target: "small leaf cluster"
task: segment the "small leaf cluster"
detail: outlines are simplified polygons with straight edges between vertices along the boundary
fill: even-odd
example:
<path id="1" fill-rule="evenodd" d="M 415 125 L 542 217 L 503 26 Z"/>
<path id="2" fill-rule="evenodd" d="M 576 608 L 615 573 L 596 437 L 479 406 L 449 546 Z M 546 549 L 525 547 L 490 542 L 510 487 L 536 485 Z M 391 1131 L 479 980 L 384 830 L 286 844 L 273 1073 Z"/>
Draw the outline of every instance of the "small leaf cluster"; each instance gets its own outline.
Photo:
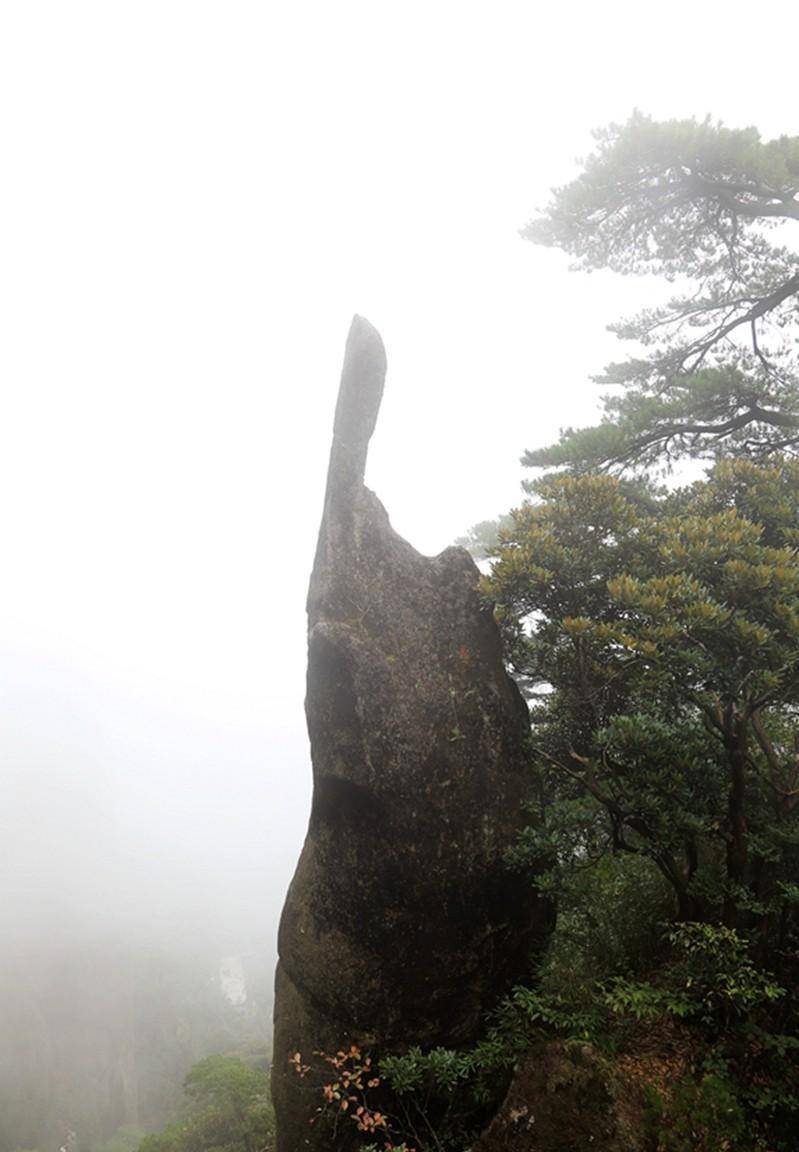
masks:
<path id="1" fill-rule="evenodd" d="M 397 1133 L 397 1126 L 377 1099 L 384 1077 L 374 1067 L 371 1055 L 363 1052 L 357 1044 L 351 1044 L 333 1054 L 318 1050 L 313 1053 L 317 1066 L 327 1066 L 327 1072 L 315 1076 L 321 1101 L 308 1123 L 314 1124 L 321 1120 L 330 1122 L 334 1140 L 341 1120 L 349 1122 L 360 1135 L 377 1140 L 368 1146 L 384 1152 L 417 1152 L 416 1148 L 407 1143 Z M 288 1062 L 299 1077 L 305 1079 L 314 1073 L 312 1066 L 304 1062 L 300 1051 L 288 1056 Z"/>

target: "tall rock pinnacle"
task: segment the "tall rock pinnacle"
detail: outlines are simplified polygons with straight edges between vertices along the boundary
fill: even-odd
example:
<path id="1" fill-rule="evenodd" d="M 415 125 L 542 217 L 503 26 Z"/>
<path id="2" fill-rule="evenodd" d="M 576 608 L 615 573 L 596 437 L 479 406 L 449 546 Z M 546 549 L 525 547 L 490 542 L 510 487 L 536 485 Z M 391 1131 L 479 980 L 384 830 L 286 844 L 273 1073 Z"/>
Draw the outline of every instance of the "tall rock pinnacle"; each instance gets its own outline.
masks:
<path id="1" fill-rule="evenodd" d="M 273 1092 L 278 1124 L 278 1152 L 348 1147 L 346 1124 L 334 1139 L 322 1119 L 310 1126 L 321 1097 L 311 1075 L 301 1079 L 290 1062 L 296 1052 L 310 1065 L 315 1052 L 333 1053 L 353 1043 L 376 1057 L 410 1047 L 463 1046 L 479 1036 L 486 1015 L 506 988 L 526 975 L 531 950 L 549 931 L 550 911 L 528 880 L 505 869 L 503 855 L 527 820 L 521 808 L 532 784 L 525 746 L 529 727 L 526 705 L 503 666 L 499 635 L 490 610 L 477 591 L 479 571 L 465 550 L 450 547 L 434 558 L 423 557 L 393 531 L 379 499 L 363 485 L 365 462 L 382 395 L 386 363 L 381 338 L 368 322 L 356 316 L 349 333 L 336 415 L 323 517 L 308 597 L 309 653 L 306 706 L 315 784 L 308 833 L 281 919 L 276 987 Z"/>
<path id="2" fill-rule="evenodd" d="M 333 441 L 328 479 L 328 494 L 349 496 L 349 484 L 362 484 L 369 443 L 375 428 L 382 399 L 386 369 L 386 358 L 382 340 L 374 327 L 361 317 L 354 316 L 346 344 L 345 357 L 334 422 Z"/>

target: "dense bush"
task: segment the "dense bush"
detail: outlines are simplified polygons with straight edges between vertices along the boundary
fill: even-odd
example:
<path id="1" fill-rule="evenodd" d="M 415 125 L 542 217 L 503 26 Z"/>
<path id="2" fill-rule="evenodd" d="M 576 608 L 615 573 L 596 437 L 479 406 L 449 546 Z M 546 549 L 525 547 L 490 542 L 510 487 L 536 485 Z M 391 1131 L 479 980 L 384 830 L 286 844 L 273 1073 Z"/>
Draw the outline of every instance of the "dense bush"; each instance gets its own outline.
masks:
<path id="1" fill-rule="evenodd" d="M 139 1152 L 261 1152 L 271 1144 L 274 1122 L 265 1070 L 251 1067 L 239 1058 L 214 1055 L 205 1058 L 193 1066 L 185 1080 L 186 1107 L 183 1116 L 160 1133 L 146 1137 L 139 1146 Z"/>

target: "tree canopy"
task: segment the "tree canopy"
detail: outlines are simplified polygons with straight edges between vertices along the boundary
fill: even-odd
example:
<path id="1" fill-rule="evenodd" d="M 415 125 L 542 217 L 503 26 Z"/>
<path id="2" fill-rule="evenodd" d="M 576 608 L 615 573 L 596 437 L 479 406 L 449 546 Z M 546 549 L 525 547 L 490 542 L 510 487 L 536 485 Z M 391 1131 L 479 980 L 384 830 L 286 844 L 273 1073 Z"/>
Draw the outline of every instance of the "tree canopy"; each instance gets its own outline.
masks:
<path id="1" fill-rule="evenodd" d="M 201 1060 L 192 1067 L 184 1081 L 187 1104 L 185 1115 L 161 1132 L 144 1138 L 140 1146 L 140 1152 L 260 1152 L 270 1144 L 274 1123 L 266 1073 L 233 1056 L 213 1055 Z"/>
<path id="2" fill-rule="evenodd" d="M 610 326 L 621 339 L 637 342 L 640 351 L 629 359 L 608 365 L 597 381 L 622 388 L 604 397 L 604 417 L 597 427 L 564 430 L 557 444 L 525 453 L 526 465 L 611 469 L 667 463 L 682 455 L 712 457 L 722 442 L 727 453 L 763 457 L 774 451 L 799 452 L 799 362 L 796 349 L 799 326 L 799 256 L 796 249 L 777 242 L 777 226 L 789 225 L 788 244 L 799 238 L 799 136 L 763 141 L 755 128 L 730 129 L 706 119 L 657 122 L 636 111 L 625 125 L 612 125 L 596 134 L 598 145 L 575 180 L 555 190 L 549 206 L 521 234 L 535 243 L 561 248 L 574 257 L 577 270 L 606 268 L 625 274 L 654 274 L 676 283 L 679 290 L 668 302 Z"/>
<path id="3" fill-rule="evenodd" d="M 538 816 L 510 856 L 518 868 L 545 857 L 554 863 L 544 883 L 559 898 L 559 925 L 544 967 L 544 987 L 553 986 L 557 996 L 547 1001 L 557 1028 L 592 1027 L 598 1003 L 611 1011 L 599 1024 L 598 1043 L 623 1040 L 614 1018 L 657 1020 L 666 1035 L 676 1019 L 694 1029 L 683 1041 L 701 1053 L 696 1066 L 724 1070 L 721 1079 L 685 1078 L 685 1131 L 672 1148 L 792 1149 L 799 1095 L 796 1090 L 799 1019 L 791 994 L 799 969 L 799 461 L 776 457 L 769 462 L 721 460 L 702 481 L 672 492 L 598 473 L 544 475 L 503 532 L 485 591 L 495 603 L 510 662 L 532 701 L 531 758 L 542 784 L 530 803 Z M 718 1093 L 719 1118 L 736 1116 L 737 1138 L 722 1142 L 714 1120 L 698 1142 L 692 1116 L 703 1092 Z M 670 1097 L 671 1119 L 660 1127 L 680 1126 L 678 1093 Z"/>
<path id="4" fill-rule="evenodd" d="M 561 858 L 566 842 L 579 860 L 607 851 L 640 853 L 651 859 L 671 886 L 682 918 L 720 918 L 731 928 L 761 931 L 763 938 L 792 924 L 799 832 L 799 763 L 793 730 L 799 702 L 799 464 L 720 463 L 706 481 L 643 504 L 615 478 L 604 476 L 552 476 L 537 483 L 538 503 L 523 506 L 504 537 L 488 588 L 500 605 L 516 671 L 544 689 L 534 704 L 534 754 L 550 776 L 555 807 L 543 815 L 558 824 Z M 564 841 L 566 815 L 573 831 Z"/>
<path id="5" fill-rule="evenodd" d="M 515 1058 L 537 1031 L 603 1047 L 644 1070 L 650 1039 L 660 1060 L 676 1047 L 682 1053 L 664 1081 L 646 1080 L 653 1137 L 664 1152 L 793 1152 L 799 1106 L 799 1016 L 794 991 L 799 971 L 799 254 L 771 242 L 778 225 L 799 221 L 799 138 L 762 142 L 755 129 L 730 130 L 709 120 L 657 123 L 636 112 L 625 125 L 608 127 L 577 179 L 556 191 L 547 210 L 524 231 L 529 240 L 566 249 L 580 268 L 662 275 L 680 294 L 613 328 L 641 350 L 598 378 L 615 387 L 597 427 L 563 431 L 559 443 L 525 454 L 527 465 L 563 469 L 524 483 L 529 499 L 504 518 L 476 525 L 462 543 L 494 562 L 482 585 L 503 633 L 506 658 L 531 703 L 531 823 L 507 858 L 518 869 L 548 860 L 550 871 L 530 877 L 557 898 L 558 922 L 532 989 L 516 990 L 509 1009 L 513 1035 L 489 1035 L 498 1054 Z M 682 455 L 712 460 L 704 479 L 669 491 L 653 477 Z"/>

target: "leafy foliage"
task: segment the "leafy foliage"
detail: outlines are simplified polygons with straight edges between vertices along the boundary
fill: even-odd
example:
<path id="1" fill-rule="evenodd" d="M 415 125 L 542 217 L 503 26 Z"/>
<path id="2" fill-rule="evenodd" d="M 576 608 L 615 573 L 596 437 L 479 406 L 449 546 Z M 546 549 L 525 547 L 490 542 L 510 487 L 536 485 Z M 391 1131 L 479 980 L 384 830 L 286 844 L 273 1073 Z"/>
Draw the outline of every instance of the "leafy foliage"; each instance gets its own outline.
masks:
<path id="1" fill-rule="evenodd" d="M 671 492 L 601 474 L 554 474 L 538 480 L 500 538 L 492 574 L 483 581 L 505 636 L 509 661 L 530 697 L 533 723 L 531 758 L 544 777 L 544 793 L 532 802 L 537 817 L 508 856 L 517 868 L 545 855 L 554 864 L 539 882 L 559 898 L 559 921 L 535 991 L 518 992 L 507 1004 L 479 1059 L 514 1060 L 539 1031 L 626 1052 L 640 1042 L 640 1029 L 682 1029 L 686 1058 L 668 1086 L 652 1087 L 650 1106 L 659 1148 L 788 1149 L 799 1103 L 799 1019 L 789 990 L 796 985 L 799 947 L 799 461 L 777 456 L 768 463 L 735 459 L 719 462 L 702 482 Z"/>
<path id="2" fill-rule="evenodd" d="M 745 941 L 731 929 L 705 923 L 680 924 L 669 932 L 668 939 L 675 951 L 657 983 L 619 979 L 611 982 L 604 999 L 612 1011 L 619 1015 L 630 1014 L 638 1019 L 655 1018 L 664 1014 L 697 1020 L 707 1027 L 726 1027 L 770 1006 L 785 995 L 786 990 L 752 962 Z"/>
<path id="3" fill-rule="evenodd" d="M 705 483 L 643 501 L 609 476 L 546 477 L 535 486 L 541 502 L 517 510 L 514 530 L 506 534 L 486 590 L 496 598 L 514 666 L 525 677 L 534 699 L 534 756 L 547 775 L 550 794 L 541 831 L 530 831 L 516 853 L 554 851 L 557 871 L 589 864 L 609 851 L 647 856 L 671 887 L 682 919 L 722 917 L 728 926 L 758 933 L 764 949 L 784 950 L 796 931 L 791 894 L 797 879 L 799 764 L 794 736 L 799 698 L 799 561 L 794 545 L 799 514 L 799 463 L 782 462 L 768 467 L 738 461 L 719 465 Z"/>
<path id="4" fill-rule="evenodd" d="M 500 532 L 510 527 L 512 522 L 511 514 L 507 513 L 494 520 L 484 520 L 472 526 L 468 532 L 454 541 L 455 545 L 466 548 L 476 559 L 481 560 L 494 556 L 498 546 Z"/>
<path id="5" fill-rule="evenodd" d="M 139 1152 L 260 1152 L 271 1140 L 274 1125 L 266 1072 L 250 1066 L 238 1058 L 213 1054 L 195 1064 L 186 1077 L 184 1084 L 188 1105 L 183 1119 L 170 1125 L 161 1133 L 146 1137 L 139 1146 Z"/>
<path id="6" fill-rule="evenodd" d="M 461 1151 L 481 1128 L 481 1105 L 496 1097 L 496 1088 L 537 1044 L 558 1037 L 568 1050 L 590 1051 L 611 1076 L 626 1068 L 626 1089 L 644 1098 L 651 1152 L 720 1152 L 762 1152 L 790 1148 L 799 1101 L 796 1052 L 799 1041 L 791 1036 L 766 1032 L 759 1025 L 787 992 L 751 961 L 745 941 L 732 930 L 707 924 L 678 925 L 664 937 L 659 963 L 649 978 L 578 977 L 574 982 L 562 981 L 563 963 L 556 945 L 545 967 L 541 987 L 515 989 L 500 1006 L 484 1039 L 467 1051 L 410 1049 L 406 1054 L 382 1060 L 379 1070 L 402 1105 L 406 1129 L 413 1129 L 418 1148 Z M 680 1054 L 666 1066 L 669 1075 L 653 1077 L 645 1056 L 653 1041 L 659 1059 L 672 1044 Z M 561 990 L 552 990 L 553 976 Z M 612 904 L 601 908 L 612 915 Z"/>
<path id="7" fill-rule="evenodd" d="M 702 1069 L 700 1077 L 684 1077 L 674 1085 L 668 1098 L 654 1091 L 650 1095 L 654 1144 L 658 1152 L 730 1152 L 764 1147 L 760 1141 L 750 1141 L 747 1116 L 737 1093 L 734 1081 L 724 1069 L 715 1068 Z"/>
<path id="8" fill-rule="evenodd" d="M 333 1055 L 319 1050 L 310 1056 L 315 1065 L 305 1063 L 299 1051 L 289 1056 L 289 1062 L 296 1074 L 303 1079 L 311 1078 L 311 1087 L 318 1092 L 321 1099 L 309 1121 L 311 1125 L 321 1122 L 329 1125 L 332 1143 L 338 1143 L 339 1130 L 342 1126 L 375 1139 L 368 1147 L 393 1152 L 417 1152 L 403 1141 L 397 1143 L 397 1122 L 386 1110 L 381 1098 L 386 1095 L 381 1089 L 383 1078 L 373 1066 L 371 1055 L 361 1051 L 358 1045 L 352 1044 L 347 1048 L 339 1050 Z"/>
<path id="9" fill-rule="evenodd" d="M 636 111 L 625 125 L 613 125 L 596 133 L 598 146 L 574 181 L 554 191 L 550 206 L 522 232 L 532 242 L 559 247 L 575 257 L 578 269 L 608 268 L 624 274 L 650 273 L 681 284 L 681 292 L 666 303 L 610 326 L 620 338 L 638 343 L 642 354 L 609 366 L 597 380 L 626 389 L 604 397 L 605 417 L 597 427 L 565 430 L 557 444 L 525 454 L 524 463 L 578 469 L 635 465 L 661 465 L 680 455 L 713 456 L 722 440 L 728 453 L 764 457 L 775 451 L 799 450 L 799 379 L 795 349 L 796 322 L 799 317 L 799 259 L 794 249 L 769 242 L 770 229 L 799 221 L 799 136 L 763 142 L 755 129 L 732 130 L 706 119 L 657 122 Z"/>

